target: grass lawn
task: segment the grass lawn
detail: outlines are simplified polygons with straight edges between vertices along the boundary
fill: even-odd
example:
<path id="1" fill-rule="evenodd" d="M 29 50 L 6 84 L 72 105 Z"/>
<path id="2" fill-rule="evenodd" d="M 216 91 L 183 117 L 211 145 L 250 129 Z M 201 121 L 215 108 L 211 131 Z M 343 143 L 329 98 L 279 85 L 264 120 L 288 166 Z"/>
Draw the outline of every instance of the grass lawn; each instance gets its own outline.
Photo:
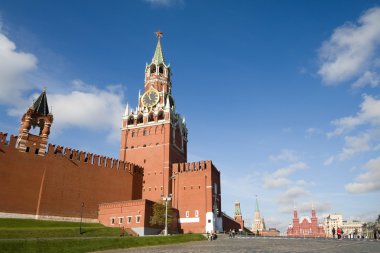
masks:
<path id="1" fill-rule="evenodd" d="M 82 227 L 84 232 L 81 236 L 79 233 L 79 223 L 69 222 L 44 221 L 20 219 L 0 219 L 0 252 L 5 253 L 14 253 L 21 252 L 30 253 L 34 252 L 43 253 L 56 253 L 87 252 L 123 248 L 169 244 L 193 241 L 205 240 L 204 236 L 199 234 L 194 234 L 167 236 L 129 237 L 119 237 L 120 232 L 118 228 L 108 228 L 98 224 L 83 223 Z M 77 237 L 68 239 L 63 237 Z"/>
<path id="2" fill-rule="evenodd" d="M 97 223 L 82 223 L 82 235 L 79 234 L 80 228 L 79 229 L 80 224 L 76 222 L 66 222 L 50 221 L 46 221 L 27 219 L 0 219 L 0 239 L 23 238 L 38 238 L 61 237 L 84 237 L 107 236 L 119 236 L 120 232 L 119 228 L 109 228 Z"/>
<path id="3" fill-rule="evenodd" d="M 71 253 L 75 252 L 79 253 L 104 250 L 137 247 L 169 244 L 205 240 L 204 236 L 200 234 L 185 234 L 187 235 L 159 236 L 135 237 L 111 238 L 83 239 L 60 239 L 48 240 L 44 239 L 28 240 L 0 241 L 0 252 L 5 253 L 35 253 Z"/>

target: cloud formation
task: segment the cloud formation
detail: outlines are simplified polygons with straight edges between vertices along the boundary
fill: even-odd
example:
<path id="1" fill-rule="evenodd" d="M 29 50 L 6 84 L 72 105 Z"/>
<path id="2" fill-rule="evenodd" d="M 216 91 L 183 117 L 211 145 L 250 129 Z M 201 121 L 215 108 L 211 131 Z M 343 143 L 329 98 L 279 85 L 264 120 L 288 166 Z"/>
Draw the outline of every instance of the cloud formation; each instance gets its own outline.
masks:
<path id="1" fill-rule="evenodd" d="M 359 126 L 367 124 L 373 126 L 380 126 L 380 99 L 376 99 L 376 98 L 370 95 L 363 95 L 363 101 L 360 106 L 360 110 L 355 116 L 351 116 L 345 117 L 332 121 L 332 124 L 336 126 L 335 130 L 327 135 L 329 138 L 335 136 L 340 135 L 353 129 Z"/>
<path id="2" fill-rule="evenodd" d="M 308 168 L 308 167 L 305 163 L 301 162 L 296 162 L 291 164 L 286 167 L 281 168 L 268 175 L 264 177 L 264 186 L 268 189 L 278 188 L 281 187 L 289 185 L 293 182 L 288 177 L 288 176 L 299 170 L 302 170 Z"/>
<path id="3" fill-rule="evenodd" d="M 378 86 L 380 81 L 378 72 L 379 68 L 378 64 L 379 58 L 377 54 L 380 47 L 380 8 L 376 7 L 366 11 L 358 20 L 356 24 L 349 22 L 335 29 L 329 40 L 325 41 L 319 51 L 320 65 L 318 73 L 326 84 L 331 85 L 336 85 L 343 82 L 355 79 L 353 87 L 357 88 L 369 85 L 373 87 Z"/>
<path id="4" fill-rule="evenodd" d="M 8 104 L 21 103 L 23 100 L 23 92 L 26 90 L 30 90 L 33 86 L 26 82 L 24 78 L 27 73 L 36 69 L 37 67 L 37 58 L 33 54 L 21 52 L 17 50 L 16 45 L 3 34 L 0 29 L 0 104 Z"/>
<path id="5" fill-rule="evenodd" d="M 276 155 L 273 155 L 269 156 L 270 159 L 274 161 L 287 161 L 292 162 L 298 160 L 298 158 L 295 151 L 287 149 L 283 149 L 280 154 Z"/>
<path id="6" fill-rule="evenodd" d="M 354 116 L 345 117 L 332 121 L 332 123 L 335 127 L 335 129 L 327 134 L 328 138 L 339 136 L 343 135 L 344 141 L 344 145 L 341 151 L 337 155 L 333 155 L 324 161 L 324 165 L 329 165 L 336 161 L 345 161 L 357 154 L 375 150 L 379 147 L 380 135 L 380 99 L 376 99 L 375 97 L 368 95 L 363 95 L 363 101 L 360 106 L 360 111 Z M 358 129 L 359 129 L 362 131 L 357 131 L 352 135 L 344 135 Z"/>
<path id="7" fill-rule="evenodd" d="M 348 192 L 355 193 L 360 193 L 371 192 L 380 191 L 380 156 L 378 157 L 370 160 L 363 166 L 366 170 L 366 172 L 362 174 L 361 174 L 356 178 L 355 182 L 347 184 L 345 188 Z"/>
<path id="8" fill-rule="evenodd" d="M 124 109 L 123 103 L 124 95 L 121 85 L 110 85 L 104 89 L 100 89 L 93 85 L 88 85 L 79 80 L 75 80 L 71 83 L 67 84 L 67 92 L 55 92 L 48 87 L 48 98 L 49 106 L 53 107 L 54 123 L 52 128 L 60 130 L 73 126 L 93 130 L 105 130 L 108 134 L 108 140 L 118 140 L 120 133 L 121 119 Z M 36 98 L 41 91 L 39 90 L 30 97 L 30 92 L 37 88 L 28 79 L 26 75 L 31 72 L 38 72 L 37 57 L 31 53 L 17 52 L 15 43 L 0 31 L 0 104 L 6 105 L 8 115 L 19 117 L 24 113 L 27 107 L 32 102 L 32 98 Z"/>

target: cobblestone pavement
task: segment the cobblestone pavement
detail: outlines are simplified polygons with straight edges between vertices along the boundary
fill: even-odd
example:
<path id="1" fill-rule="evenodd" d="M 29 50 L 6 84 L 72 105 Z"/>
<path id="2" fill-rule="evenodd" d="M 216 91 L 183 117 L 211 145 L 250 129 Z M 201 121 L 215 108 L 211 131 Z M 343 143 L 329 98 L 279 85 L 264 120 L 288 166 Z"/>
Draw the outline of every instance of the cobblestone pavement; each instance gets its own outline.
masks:
<path id="1" fill-rule="evenodd" d="M 354 253 L 380 253 L 380 241 L 341 240 L 321 239 L 303 239 L 281 238 L 232 238 L 224 237 L 214 241 L 209 241 L 193 242 L 181 244 L 162 246 L 145 247 L 119 250 L 104 251 L 101 253 L 146 253 L 153 252 L 157 253 L 170 252 L 197 253 L 210 252 L 220 253 L 231 252 L 237 253 L 256 252 L 265 253 L 269 252 L 280 253 L 294 253 L 319 252 Z"/>

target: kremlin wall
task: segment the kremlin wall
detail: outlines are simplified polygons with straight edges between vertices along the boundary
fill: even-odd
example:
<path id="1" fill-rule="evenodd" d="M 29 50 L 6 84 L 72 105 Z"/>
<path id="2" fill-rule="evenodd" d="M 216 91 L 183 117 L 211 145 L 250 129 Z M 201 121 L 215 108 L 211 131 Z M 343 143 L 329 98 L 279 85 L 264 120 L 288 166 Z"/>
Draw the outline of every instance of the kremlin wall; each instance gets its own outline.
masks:
<path id="1" fill-rule="evenodd" d="M 54 219 L 78 220 L 81 214 L 81 206 L 84 202 L 83 217 L 89 221 L 96 221 L 98 217 L 98 203 L 136 199 L 141 198 L 141 194 L 143 169 L 139 166 L 102 156 L 59 146 L 49 145 L 46 154 L 38 155 L 32 145 L 28 146 L 28 152 L 21 152 L 16 148 L 17 136 L 10 136 L 9 141 L 6 134 L 0 132 L 0 175 L 1 179 L 0 190 L 0 210 L 2 216 L 17 217 L 47 218 Z"/>

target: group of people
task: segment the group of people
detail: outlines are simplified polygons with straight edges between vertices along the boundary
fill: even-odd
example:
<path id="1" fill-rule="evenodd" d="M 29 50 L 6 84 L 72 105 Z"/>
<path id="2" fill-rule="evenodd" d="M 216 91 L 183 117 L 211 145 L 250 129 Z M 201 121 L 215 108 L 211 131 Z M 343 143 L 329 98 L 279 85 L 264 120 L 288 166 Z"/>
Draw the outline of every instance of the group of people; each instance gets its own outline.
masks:
<path id="1" fill-rule="evenodd" d="M 335 227 L 334 227 L 331 232 L 332 232 L 333 236 L 334 239 L 335 237 L 335 233 L 337 236 L 338 240 L 342 239 L 344 231 L 339 227 L 338 226 L 336 230 L 335 231 Z"/>
<path id="2" fill-rule="evenodd" d="M 209 232 L 207 232 L 207 239 L 210 241 L 216 240 L 217 238 L 217 234 L 213 231 Z"/>
<path id="3" fill-rule="evenodd" d="M 332 230 L 333 238 L 335 238 L 335 234 L 337 235 L 337 239 L 342 239 L 342 237 L 344 233 L 343 229 L 342 229 L 339 227 L 338 226 L 336 230 L 335 231 L 335 226 Z"/>
<path id="4" fill-rule="evenodd" d="M 230 229 L 229 232 L 229 238 L 234 238 L 236 234 L 235 229 Z"/>

